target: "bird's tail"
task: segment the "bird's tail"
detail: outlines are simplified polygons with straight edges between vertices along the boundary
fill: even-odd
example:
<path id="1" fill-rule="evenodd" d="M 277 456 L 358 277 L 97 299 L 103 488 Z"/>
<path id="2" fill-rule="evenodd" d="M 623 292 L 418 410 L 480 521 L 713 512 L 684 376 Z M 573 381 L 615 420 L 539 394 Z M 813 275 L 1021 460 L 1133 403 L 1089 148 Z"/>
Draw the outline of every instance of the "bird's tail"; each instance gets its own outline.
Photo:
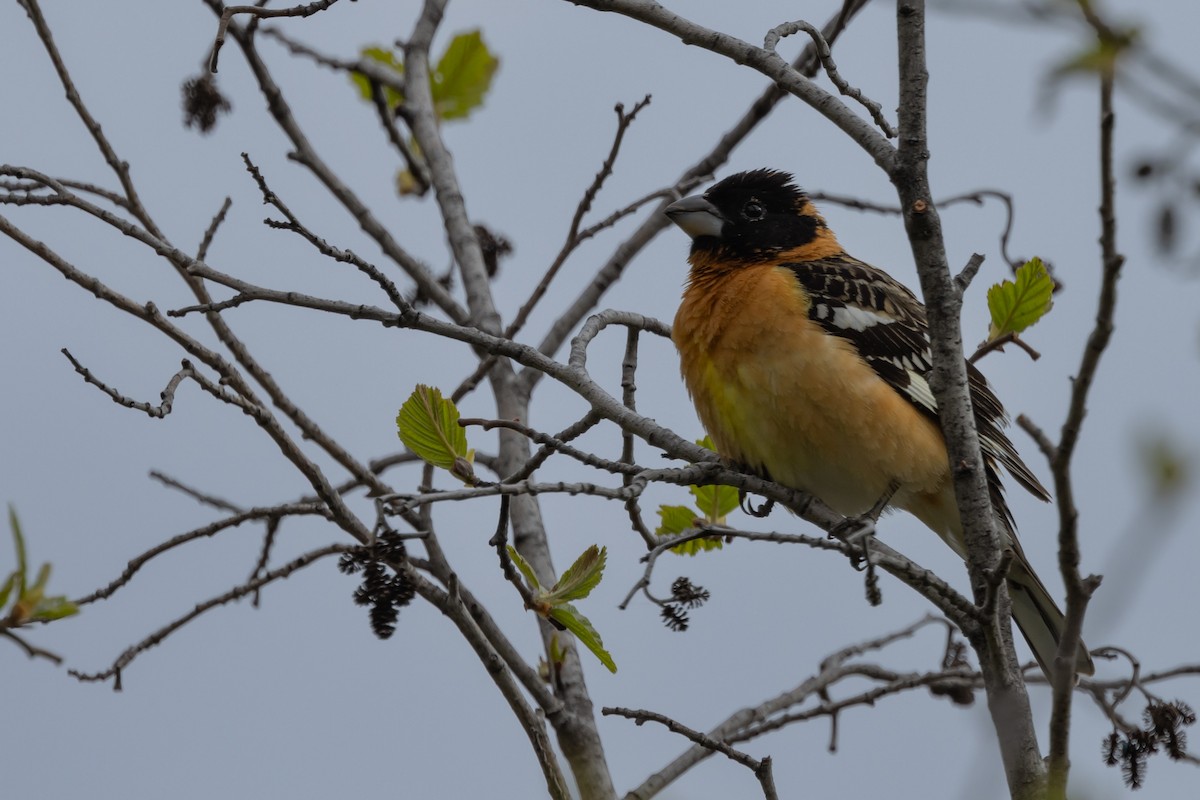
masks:
<path id="1" fill-rule="evenodd" d="M 1065 624 L 1065 616 L 1018 549 L 1008 574 L 1008 585 L 1012 607 L 1012 615 L 1043 671 L 1049 679 Z M 1076 670 L 1079 675 L 1093 675 L 1095 670 L 1093 661 L 1085 645 L 1080 641 L 1076 656 Z"/>

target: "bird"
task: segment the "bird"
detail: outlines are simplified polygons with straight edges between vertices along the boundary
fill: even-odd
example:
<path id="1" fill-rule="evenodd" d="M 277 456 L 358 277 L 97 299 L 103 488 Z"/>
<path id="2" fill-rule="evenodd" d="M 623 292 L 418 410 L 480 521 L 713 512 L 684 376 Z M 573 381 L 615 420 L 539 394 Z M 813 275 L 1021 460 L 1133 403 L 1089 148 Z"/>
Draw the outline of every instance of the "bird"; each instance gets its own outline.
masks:
<path id="1" fill-rule="evenodd" d="M 665 215 L 691 237 L 688 278 L 672 328 L 684 382 L 701 421 L 721 457 L 763 477 L 817 497 L 839 514 L 855 519 L 885 503 L 913 514 L 965 560 L 966 547 L 936 401 L 928 381 L 932 367 L 926 309 L 910 290 L 882 270 L 850 256 L 791 173 L 758 168 L 726 177 L 703 193 L 678 200 L 665 208 Z M 1002 466 L 1017 483 L 1044 502 L 1051 497 L 1006 436 L 1007 413 L 979 370 L 968 362 L 968 381 L 990 495 L 1002 544 L 1014 554 L 1006 577 L 1014 619 L 1048 678 L 1065 624 L 1065 617 L 1023 553 L 997 468 Z M 1081 641 L 1074 666 L 1078 675 L 1094 674 L 1093 660 Z"/>

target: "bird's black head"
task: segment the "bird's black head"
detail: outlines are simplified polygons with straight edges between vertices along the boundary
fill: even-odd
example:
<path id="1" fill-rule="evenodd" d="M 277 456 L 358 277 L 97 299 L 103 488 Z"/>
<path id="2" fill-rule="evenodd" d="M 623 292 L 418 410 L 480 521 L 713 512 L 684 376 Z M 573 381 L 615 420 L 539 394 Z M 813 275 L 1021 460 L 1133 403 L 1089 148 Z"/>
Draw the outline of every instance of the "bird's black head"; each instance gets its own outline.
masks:
<path id="1" fill-rule="evenodd" d="M 692 252 L 725 256 L 740 260 L 759 260 L 809 245 L 828 231 L 824 221 L 788 173 L 766 169 L 759 169 L 733 175 L 717 183 L 702 195 L 687 197 L 669 206 L 664 212 L 693 239 Z"/>

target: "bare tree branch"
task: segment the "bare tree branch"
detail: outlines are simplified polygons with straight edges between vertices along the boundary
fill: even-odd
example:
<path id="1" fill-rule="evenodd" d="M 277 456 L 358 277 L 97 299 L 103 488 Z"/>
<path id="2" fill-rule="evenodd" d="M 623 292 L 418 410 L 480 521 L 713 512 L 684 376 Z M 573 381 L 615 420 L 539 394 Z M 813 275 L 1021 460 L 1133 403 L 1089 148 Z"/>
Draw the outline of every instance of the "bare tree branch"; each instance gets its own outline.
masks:
<path id="1" fill-rule="evenodd" d="M 35 659 L 39 658 L 47 660 L 58 666 L 62 664 L 64 658 L 51 651 L 33 645 L 20 636 L 11 629 L 0 625 L 0 636 L 8 639 L 13 642 L 24 651 L 30 659 Z"/>
<path id="2" fill-rule="evenodd" d="M 307 17 L 324 10 L 333 5 L 338 0 L 316 0 L 315 2 L 283 9 L 268 9 L 258 5 L 226 6 L 221 13 L 216 37 L 210 53 L 209 68 L 212 73 L 218 72 L 218 54 L 224 43 L 230 22 L 233 16 L 240 14 L 247 14 L 257 19 L 283 17 Z"/>
<path id="3" fill-rule="evenodd" d="M 537 347 L 543 354 L 554 355 L 582 320 L 594 310 L 605 293 L 622 275 L 627 265 L 669 222 L 661 211 L 676 197 L 672 196 L 661 203 L 650 213 L 636 231 L 615 248 L 612 254 L 576 298 L 554 322 Z M 733 150 L 760 124 L 787 94 L 779 84 L 774 83 L 759 95 L 713 148 L 682 173 L 672 188 L 681 197 L 705 180 L 728 159 Z M 821 31 L 827 42 L 835 41 L 847 25 L 870 0 L 844 0 L 842 9 L 829 20 Z M 815 75 L 820 63 L 813 44 L 805 47 L 792 66 L 799 74 L 810 77 Z M 541 377 L 536 370 L 524 370 L 521 377 L 522 382 L 531 389 Z"/>
<path id="4" fill-rule="evenodd" d="M 701 747 L 723 755 L 751 770 L 759 781 L 764 797 L 770 800 L 777 800 L 778 796 L 774 783 L 770 757 L 765 757 L 761 760 L 755 759 L 731 747 L 724 742 L 711 738 L 664 715 L 641 709 L 637 710 L 619 707 L 604 707 L 601 712 L 607 716 L 613 715 L 629 718 L 639 727 L 649 720 L 663 725 L 674 733 L 681 734 Z"/>
<path id="5" fill-rule="evenodd" d="M 1097 368 L 1111 336 L 1116 302 L 1116 289 L 1124 259 L 1117 249 L 1116 236 L 1113 148 L 1115 113 L 1113 107 L 1113 74 L 1105 70 L 1100 77 L 1100 237 L 1102 278 L 1095 325 L 1090 335 L 1072 385 L 1070 404 L 1051 466 L 1059 513 L 1058 553 L 1060 570 L 1067 591 L 1066 622 L 1054 668 L 1049 763 L 1050 791 L 1065 794 L 1069 769 L 1069 741 L 1075 658 L 1088 602 L 1101 581 L 1098 576 L 1082 577 L 1079 568 L 1081 557 L 1078 533 L 1078 514 L 1071 471 L 1072 461 Z M 1084 3 L 1079 6 L 1101 41 L 1112 34 L 1105 23 Z"/>
<path id="6" fill-rule="evenodd" d="M 216 497 L 189 486 L 174 478 L 156 470 L 150 470 L 149 477 L 158 481 L 168 488 L 175 489 L 205 505 L 233 514 L 243 514 L 244 509 L 222 498 Z"/>
<path id="7" fill-rule="evenodd" d="M 99 682 L 114 679 L 113 691 L 122 691 L 122 671 L 141 653 L 160 643 L 172 634 L 206 612 L 239 599 L 253 593 L 262 587 L 277 580 L 283 579 L 319 560 L 331 555 L 338 555 L 356 550 L 357 545 L 335 544 L 311 551 L 283 565 L 225 593 L 198 604 L 192 610 L 159 629 L 123 652 L 108 669 L 94 673 L 85 673 L 69 669 L 69 674 L 82 682 Z"/>
<path id="8" fill-rule="evenodd" d="M 933 204 L 927 169 L 929 149 L 926 127 L 928 73 L 925 58 L 925 0 L 896 0 L 899 64 L 899 144 L 889 175 L 898 193 L 928 315 L 933 369 L 929 377 L 948 451 L 967 552 L 967 564 L 977 603 L 987 597 L 987 575 L 995 571 L 1001 549 L 969 394 L 960 323 L 961 293 L 957 291 L 947 263 L 939 215 Z M 997 588 L 996 614 L 979 628 L 978 635 L 967 634 L 979 657 L 1009 788 L 1014 798 L 1032 800 L 1043 791 L 1046 772 L 1039 752 L 1027 694 L 1017 662 L 1009 620 L 1010 604 L 1005 585 Z"/>
<path id="9" fill-rule="evenodd" d="M 330 518 L 329 510 L 319 503 L 303 502 L 265 508 L 254 508 L 234 514 L 226 518 L 175 536 L 161 543 L 130 560 L 120 576 L 104 587 L 74 601 L 77 606 L 86 605 L 109 597 L 128 583 L 145 565 L 158 556 L 184 544 L 198 539 L 211 537 L 225 530 L 236 527 L 247 521 L 256 521 L 295 515 L 320 515 Z"/>
<path id="10" fill-rule="evenodd" d="M 851 86 L 841 75 L 832 57 L 829 44 L 818 29 L 810 23 L 800 20 L 779 25 L 769 31 L 764 40 L 764 49 L 775 51 L 781 39 L 799 32 L 807 33 L 816 47 L 816 52 L 822 66 L 832 82 L 842 94 L 855 100 L 866 108 L 876 124 L 888 138 L 894 139 L 898 135 L 895 129 L 885 118 L 880 104 L 867 98 L 859 89 Z"/>

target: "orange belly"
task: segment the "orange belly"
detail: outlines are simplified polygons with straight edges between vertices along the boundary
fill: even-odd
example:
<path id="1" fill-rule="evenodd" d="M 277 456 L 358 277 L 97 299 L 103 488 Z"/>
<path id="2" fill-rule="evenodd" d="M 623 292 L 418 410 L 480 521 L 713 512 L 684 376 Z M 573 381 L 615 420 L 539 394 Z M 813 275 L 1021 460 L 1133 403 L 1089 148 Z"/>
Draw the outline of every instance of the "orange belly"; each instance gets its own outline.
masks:
<path id="1" fill-rule="evenodd" d="M 919 506 L 946 495 L 948 472 L 945 444 L 937 427 L 874 373 L 843 338 L 828 335 L 809 321 L 807 301 L 788 270 L 764 265 L 745 267 L 712 281 L 694 280 L 686 292 L 675 321 L 673 337 L 680 353 L 683 377 L 703 423 L 723 456 L 764 472 L 779 483 L 814 494 L 841 514 L 859 514 L 873 506 L 895 481 L 901 487 L 893 502 L 900 507 Z"/>

